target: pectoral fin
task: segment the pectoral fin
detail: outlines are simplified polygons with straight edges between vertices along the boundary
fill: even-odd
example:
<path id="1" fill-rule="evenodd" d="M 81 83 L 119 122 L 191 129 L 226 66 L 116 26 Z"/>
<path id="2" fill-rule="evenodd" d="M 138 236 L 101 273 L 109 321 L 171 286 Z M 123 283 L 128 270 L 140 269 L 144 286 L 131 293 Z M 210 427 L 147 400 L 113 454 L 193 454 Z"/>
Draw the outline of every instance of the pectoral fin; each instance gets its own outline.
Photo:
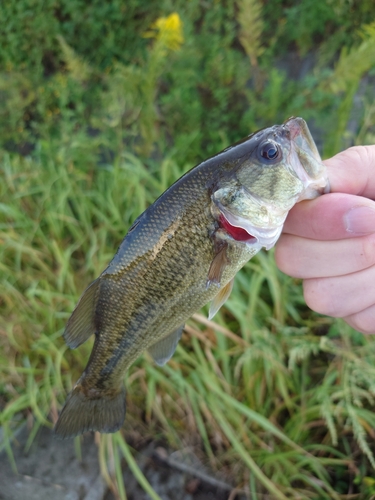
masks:
<path id="1" fill-rule="evenodd" d="M 211 320 L 221 307 L 226 301 L 229 297 L 233 287 L 234 279 L 233 277 L 219 292 L 212 301 L 209 310 L 208 319 Z"/>
<path id="2" fill-rule="evenodd" d="M 162 366 L 168 362 L 173 355 L 176 349 L 178 343 L 182 335 L 184 325 L 183 325 L 177 329 L 170 334 L 165 337 L 161 340 L 152 345 L 148 350 L 150 354 L 156 363 L 160 366 Z"/>
<path id="3" fill-rule="evenodd" d="M 207 288 L 212 283 L 216 284 L 216 285 L 220 286 L 220 283 L 223 271 L 226 265 L 230 262 L 227 256 L 226 252 L 227 248 L 227 244 L 225 242 L 221 247 L 217 253 L 211 263 L 207 279 Z"/>

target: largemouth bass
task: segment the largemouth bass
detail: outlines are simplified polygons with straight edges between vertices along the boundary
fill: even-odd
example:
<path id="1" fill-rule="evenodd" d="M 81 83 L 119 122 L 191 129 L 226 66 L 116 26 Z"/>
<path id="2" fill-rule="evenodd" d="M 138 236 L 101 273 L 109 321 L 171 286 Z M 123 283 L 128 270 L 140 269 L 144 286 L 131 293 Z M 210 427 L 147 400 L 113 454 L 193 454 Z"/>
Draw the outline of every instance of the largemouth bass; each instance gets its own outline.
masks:
<path id="1" fill-rule="evenodd" d="M 118 431 L 124 421 L 126 408 L 123 380 L 125 371 L 143 351 L 148 350 L 157 364 L 164 365 L 173 355 L 187 319 L 204 305 L 212 300 L 209 316 L 213 316 L 229 296 L 235 274 L 262 248 L 270 249 L 279 237 L 288 212 L 297 201 L 313 198 L 328 191 L 327 177 L 317 149 L 304 119 L 292 117 L 283 124 L 261 130 L 196 166 L 163 193 L 132 225 L 110 264 L 96 280 L 86 289 L 67 323 L 64 336 L 69 347 L 76 348 L 95 333 L 95 342 L 87 366 L 68 397 L 55 428 L 55 433 L 63 438 L 72 437 L 89 430 L 107 433 Z"/>

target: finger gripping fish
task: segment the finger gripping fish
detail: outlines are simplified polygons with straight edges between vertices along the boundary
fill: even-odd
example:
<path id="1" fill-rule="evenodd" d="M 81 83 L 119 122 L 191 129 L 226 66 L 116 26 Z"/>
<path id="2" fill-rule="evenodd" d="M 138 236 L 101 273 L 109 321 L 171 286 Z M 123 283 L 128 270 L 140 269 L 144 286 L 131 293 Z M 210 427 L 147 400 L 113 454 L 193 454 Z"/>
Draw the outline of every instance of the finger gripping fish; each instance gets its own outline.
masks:
<path id="1" fill-rule="evenodd" d="M 173 355 L 187 319 L 204 305 L 212 300 L 208 316 L 213 316 L 229 296 L 235 274 L 262 248 L 269 249 L 276 243 L 289 210 L 300 200 L 313 198 L 328 191 L 326 172 L 306 124 L 302 118 L 291 118 L 283 124 L 261 130 L 193 168 L 162 194 L 134 223 L 122 242 L 115 256 L 103 273 L 86 289 L 67 323 L 64 336 L 69 347 L 76 348 L 95 333 L 95 342 L 87 366 L 68 397 L 55 427 L 55 433 L 62 438 L 72 437 L 89 430 L 107 433 L 117 431 L 124 421 L 126 408 L 123 381 L 125 371 L 143 351 L 148 350 L 157 364 L 164 365 Z"/>

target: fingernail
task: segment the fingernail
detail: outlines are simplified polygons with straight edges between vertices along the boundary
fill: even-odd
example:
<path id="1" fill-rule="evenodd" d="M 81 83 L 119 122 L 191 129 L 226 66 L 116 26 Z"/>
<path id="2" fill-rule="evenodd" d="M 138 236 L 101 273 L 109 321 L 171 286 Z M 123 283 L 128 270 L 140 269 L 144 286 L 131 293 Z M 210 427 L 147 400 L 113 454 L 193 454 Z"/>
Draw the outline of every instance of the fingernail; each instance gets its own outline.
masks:
<path id="1" fill-rule="evenodd" d="M 352 233 L 359 234 L 369 234 L 375 232 L 375 209 L 369 207 L 363 206 L 359 206 L 353 208 L 347 212 L 344 216 L 344 220 L 347 231 Z"/>

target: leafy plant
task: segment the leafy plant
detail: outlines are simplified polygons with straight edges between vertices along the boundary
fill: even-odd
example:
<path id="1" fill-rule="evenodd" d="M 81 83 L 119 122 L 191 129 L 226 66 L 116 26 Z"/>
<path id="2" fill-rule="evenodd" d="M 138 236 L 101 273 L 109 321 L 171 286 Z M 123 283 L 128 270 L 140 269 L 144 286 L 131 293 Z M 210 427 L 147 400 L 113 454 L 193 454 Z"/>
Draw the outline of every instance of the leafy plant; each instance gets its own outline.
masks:
<path id="1" fill-rule="evenodd" d="M 25 419 L 34 423 L 27 446 L 31 444 L 40 425 L 52 425 L 68 391 L 83 369 L 91 349 L 90 342 L 71 352 L 60 337 L 65 324 L 84 287 L 104 269 L 133 220 L 188 168 L 258 128 L 280 122 L 292 114 L 306 117 L 324 139 L 325 154 L 332 154 L 343 146 L 354 95 L 363 76 L 374 72 L 373 24 L 360 26 L 375 14 L 372 3 L 318 2 L 310 9 L 305 1 L 299 7 L 287 1 L 191 2 L 160 3 L 126 2 L 47 1 L 42 9 L 34 0 L 9 1 L 0 4 L 0 13 L 6 21 L 0 34 L 0 138 L 0 374 L 2 444 L 12 459 L 12 437 Z M 373 337 L 364 338 L 339 321 L 315 315 L 304 305 L 300 283 L 278 272 L 271 253 L 260 253 L 237 276 L 231 298 L 213 323 L 200 313 L 190 321 L 175 355 L 165 368 L 156 368 L 145 355 L 136 362 L 127 375 L 128 417 L 122 432 L 97 439 L 102 473 L 117 498 L 126 499 L 121 466 L 124 459 L 151 498 L 158 498 L 136 464 L 140 435 L 153 440 L 162 435 L 172 449 L 190 446 L 203 463 L 227 477 L 253 499 L 268 494 L 275 498 L 368 498 L 373 495 L 375 356 Z M 297 49 L 301 54 L 313 49 L 320 54 L 313 69 L 300 79 L 292 79 L 275 57 Z M 375 118 L 371 87 L 364 95 L 363 117 L 359 115 L 358 136 L 344 142 L 373 142 Z M 331 57 L 327 39 L 336 47 L 345 43 L 334 68 L 328 65 Z"/>

